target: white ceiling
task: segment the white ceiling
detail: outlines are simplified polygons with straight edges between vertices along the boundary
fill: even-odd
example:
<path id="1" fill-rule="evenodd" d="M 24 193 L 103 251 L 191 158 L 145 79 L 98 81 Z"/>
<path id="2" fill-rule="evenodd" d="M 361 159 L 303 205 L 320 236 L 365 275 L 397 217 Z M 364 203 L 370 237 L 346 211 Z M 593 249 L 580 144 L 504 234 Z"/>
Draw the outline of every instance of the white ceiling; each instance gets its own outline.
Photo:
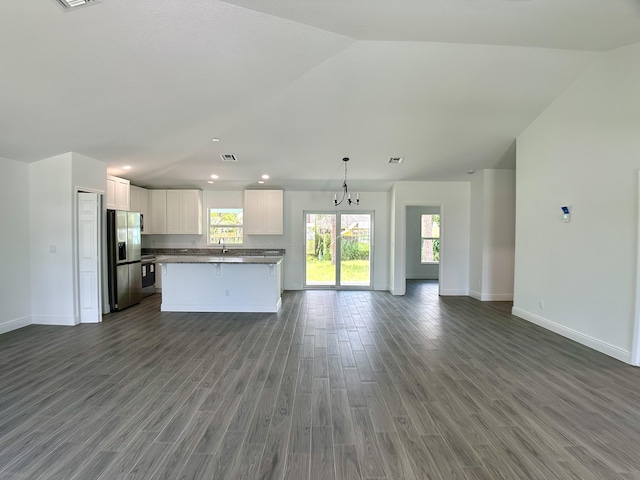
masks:
<path id="1" fill-rule="evenodd" d="M 354 190 L 386 190 L 394 180 L 468 180 L 467 169 L 514 167 L 514 138 L 603 51 L 640 41 L 640 3 L 636 0 L 309 0 L 190 0 L 111 0 L 65 13 L 51 0 L 0 1 L 0 156 L 29 163 L 71 150 L 107 162 L 111 174 L 123 176 L 142 186 L 235 189 L 253 186 L 262 173 L 270 173 L 269 185 L 293 189 L 337 190 L 343 177 L 342 157 L 349 156 L 349 185 Z M 233 153 L 240 159 L 236 164 L 221 163 L 220 153 Z M 406 158 L 400 166 L 386 163 L 391 155 Z M 221 177 L 213 186 L 205 182 L 214 172 Z M 128 163 L 134 168 L 127 172 L 120 168 Z"/>

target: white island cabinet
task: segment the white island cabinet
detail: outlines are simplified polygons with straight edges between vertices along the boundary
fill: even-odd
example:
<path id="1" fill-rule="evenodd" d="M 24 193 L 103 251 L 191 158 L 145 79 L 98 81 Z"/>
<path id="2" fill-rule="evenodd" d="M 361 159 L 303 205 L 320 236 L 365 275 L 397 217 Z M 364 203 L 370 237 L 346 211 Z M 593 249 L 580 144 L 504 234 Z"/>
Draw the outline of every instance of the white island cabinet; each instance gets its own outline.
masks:
<path id="1" fill-rule="evenodd" d="M 181 312 L 277 312 L 281 304 L 281 267 L 282 257 L 213 257 L 184 255 L 186 256 L 159 256 L 156 260 L 161 266 L 162 300 L 161 311 Z"/>

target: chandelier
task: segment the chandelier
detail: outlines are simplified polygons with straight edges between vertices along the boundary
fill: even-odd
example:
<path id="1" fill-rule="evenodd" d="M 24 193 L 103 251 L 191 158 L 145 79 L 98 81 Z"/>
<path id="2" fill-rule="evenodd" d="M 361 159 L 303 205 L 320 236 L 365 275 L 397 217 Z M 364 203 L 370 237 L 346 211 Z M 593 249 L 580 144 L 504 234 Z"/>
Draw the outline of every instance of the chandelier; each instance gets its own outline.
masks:
<path id="1" fill-rule="evenodd" d="M 347 164 L 350 158 L 346 157 L 342 159 L 344 164 L 344 179 L 342 187 L 342 197 L 339 202 L 336 195 L 338 194 L 334 194 L 334 206 L 338 206 L 343 203 L 346 198 L 349 205 L 356 204 L 354 205 L 359 205 L 359 193 L 356 193 L 356 197 L 354 201 L 352 201 L 351 194 L 348 190 L 347 179 Z"/>

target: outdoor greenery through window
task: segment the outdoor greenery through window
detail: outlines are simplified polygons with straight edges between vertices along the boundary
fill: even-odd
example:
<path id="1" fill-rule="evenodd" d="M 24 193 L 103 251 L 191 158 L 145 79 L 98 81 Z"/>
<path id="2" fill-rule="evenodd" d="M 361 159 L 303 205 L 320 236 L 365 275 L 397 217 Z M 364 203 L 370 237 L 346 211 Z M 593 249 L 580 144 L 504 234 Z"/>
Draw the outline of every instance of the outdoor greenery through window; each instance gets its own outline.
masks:
<path id="1" fill-rule="evenodd" d="M 241 245 L 243 242 L 243 209 L 209 209 L 209 244 Z"/>
<path id="2" fill-rule="evenodd" d="M 421 217 L 421 263 L 439 263 L 440 245 L 440 215 L 432 214 L 423 214 Z"/>

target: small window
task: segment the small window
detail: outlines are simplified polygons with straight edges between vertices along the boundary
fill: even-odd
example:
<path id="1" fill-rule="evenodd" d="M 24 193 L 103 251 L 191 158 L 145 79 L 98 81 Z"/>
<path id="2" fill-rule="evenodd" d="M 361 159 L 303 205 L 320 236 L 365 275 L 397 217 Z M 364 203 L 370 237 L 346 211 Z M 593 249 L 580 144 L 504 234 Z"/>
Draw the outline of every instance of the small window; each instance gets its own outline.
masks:
<path id="1" fill-rule="evenodd" d="M 425 264 L 439 263 L 440 245 L 440 215 L 430 214 L 423 214 L 421 217 L 421 263 Z"/>
<path id="2" fill-rule="evenodd" d="M 209 244 L 242 245 L 243 243 L 243 209 L 209 209 Z"/>

